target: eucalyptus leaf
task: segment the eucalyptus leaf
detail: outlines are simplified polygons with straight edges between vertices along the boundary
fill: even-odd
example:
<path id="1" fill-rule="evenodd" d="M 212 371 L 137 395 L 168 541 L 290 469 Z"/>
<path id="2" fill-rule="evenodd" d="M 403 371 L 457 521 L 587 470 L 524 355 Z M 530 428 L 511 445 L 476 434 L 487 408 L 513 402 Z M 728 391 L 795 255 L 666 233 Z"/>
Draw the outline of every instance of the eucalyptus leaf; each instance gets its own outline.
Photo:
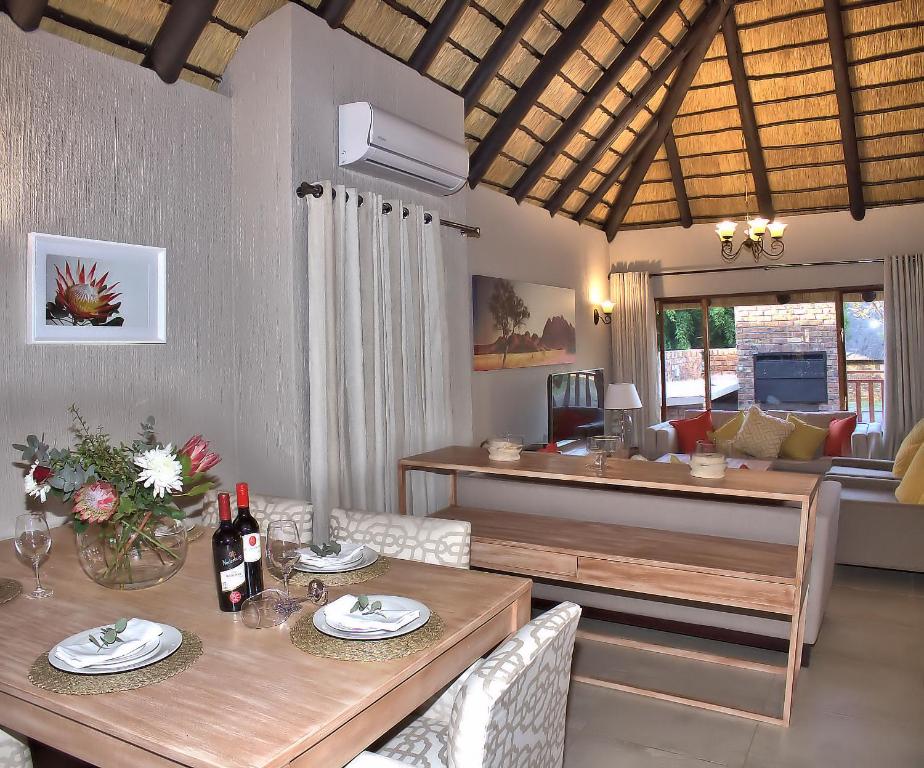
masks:
<path id="1" fill-rule="evenodd" d="M 121 633 L 126 629 L 127 625 L 127 619 L 123 618 L 119 618 L 114 624 L 114 628 L 117 633 Z"/>

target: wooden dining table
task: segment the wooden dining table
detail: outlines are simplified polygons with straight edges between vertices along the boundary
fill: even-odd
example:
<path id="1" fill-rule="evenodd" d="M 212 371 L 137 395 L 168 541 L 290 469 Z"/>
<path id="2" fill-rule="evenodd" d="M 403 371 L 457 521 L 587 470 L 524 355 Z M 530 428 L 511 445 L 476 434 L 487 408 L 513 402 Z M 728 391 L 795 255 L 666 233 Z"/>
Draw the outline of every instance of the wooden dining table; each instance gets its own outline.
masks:
<path id="1" fill-rule="evenodd" d="M 360 585 L 330 589 L 330 600 L 349 592 L 404 595 L 424 602 L 444 620 L 445 632 L 432 646 L 404 658 L 379 662 L 337 661 L 304 653 L 290 642 L 288 623 L 274 629 L 247 629 L 238 616 L 218 611 L 209 534 L 190 544 L 186 564 L 174 578 L 156 587 L 133 591 L 114 591 L 95 584 L 79 569 L 72 530 L 56 529 L 50 557 L 42 569 L 43 582 L 54 589 L 54 598 L 36 601 L 20 597 L 0 606 L 0 725 L 100 768 L 187 766 L 191 768 L 339 768 L 406 717 L 479 658 L 529 620 L 531 583 L 528 579 L 392 559 L 385 573 Z M 32 684 L 27 675 L 36 658 L 73 633 L 113 621 L 120 617 L 138 617 L 169 624 L 200 636 L 205 652 L 189 668 L 164 681 L 135 690 L 95 695 L 54 694 Z M 0 577 L 15 577 L 31 590 L 31 571 L 17 559 L 10 540 L 0 542 Z M 315 607 L 309 603 L 290 623 Z"/>

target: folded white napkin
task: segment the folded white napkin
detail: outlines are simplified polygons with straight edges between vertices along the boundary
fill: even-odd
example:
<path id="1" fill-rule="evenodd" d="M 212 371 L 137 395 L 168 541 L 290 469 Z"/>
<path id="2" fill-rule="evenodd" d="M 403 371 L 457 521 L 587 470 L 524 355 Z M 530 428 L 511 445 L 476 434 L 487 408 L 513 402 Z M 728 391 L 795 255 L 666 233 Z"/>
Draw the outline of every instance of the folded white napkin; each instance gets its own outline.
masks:
<path id="1" fill-rule="evenodd" d="M 318 555 L 309 548 L 300 548 L 298 552 L 301 564 L 309 566 L 331 567 L 352 564 L 361 560 L 364 554 L 364 545 L 351 543 L 341 543 L 341 551 L 337 554 L 331 554 L 323 557 Z"/>
<path id="2" fill-rule="evenodd" d="M 348 594 L 331 603 L 324 608 L 324 616 L 329 626 L 344 631 L 359 632 L 395 631 L 420 617 L 420 610 L 396 610 L 388 608 L 387 601 L 383 601 L 383 613 L 367 614 L 362 614 L 358 611 L 354 613 L 350 612 L 357 600 L 356 596 Z"/>
<path id="3" fill-rule="evenodd" d="M 137 618 L 133 618 L 128 621 L 125 629 L 119 636 L 123 642 L 117 642 L 107 647 L 100 649 L 88 639 L 91 634 L 98 635 L 98 630 L 88 631 L 81 633 L 82 641 L 59 645 L 54 649 L 55 656 L 75 668 L 82 669 L 88 667 L 105 664 L 130 656 L 144 646 L 150 644 L 162 635 L 163 629 L 160 624 Z"/>

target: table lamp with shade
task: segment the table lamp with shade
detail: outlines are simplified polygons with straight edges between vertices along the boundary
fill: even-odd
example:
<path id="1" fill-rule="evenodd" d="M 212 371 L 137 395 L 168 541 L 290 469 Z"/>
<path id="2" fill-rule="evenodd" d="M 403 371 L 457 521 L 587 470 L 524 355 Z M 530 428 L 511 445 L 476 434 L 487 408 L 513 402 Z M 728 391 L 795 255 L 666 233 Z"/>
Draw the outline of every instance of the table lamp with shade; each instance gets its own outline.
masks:
<path id="1" fill-rule="evenodd" d="M 629 448 L 629 442 L 632 431 L 632 418 L 629 411 L 643 408 L 636 386 L 631 383 L 610 383 L 607 388 L 604 400 L 604 409 L 617 411 L 617 416 L 614 425 L 614 435 L 621 438 L 625 447 Z"/>

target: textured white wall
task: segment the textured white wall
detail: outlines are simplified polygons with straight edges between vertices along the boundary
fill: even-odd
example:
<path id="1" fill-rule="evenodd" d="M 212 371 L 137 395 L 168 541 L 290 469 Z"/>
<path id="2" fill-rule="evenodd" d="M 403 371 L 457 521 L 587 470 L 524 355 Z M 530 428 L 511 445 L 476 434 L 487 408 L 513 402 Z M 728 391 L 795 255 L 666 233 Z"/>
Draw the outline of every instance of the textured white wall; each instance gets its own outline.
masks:
<path id="1" fill-rule="evenodd" d="M 480 186 L 468 194 L 468 215 L 471 221 L 482 228 L 482 239 L 469 242 L 470 272 L 576 289 L 577 362 L 570 366 L 546 366 L 496 371 L 471 372 L 474 439 L 479 442 L 491 436 L 507 432 L 524 436 L 529 441 L 544 441 L 547 435 L 546 381 L 549 373 L 564 369 L 604 368 L 608 379 L 610 366 L 609 326 L 593 326 L 593 299 L 599 302 L 607 293 L 608 255 L 607 242 L 602 232 L 562 217 L 550 217 L 544 210 L 529 204 L 517 205 L 513 199 Z M 466 365 L 471 369 L 471 345 L 466 349 Z M 466 324 L 471 335 L 471 309 L 469 304 Z"/>
<path id="2" fill-rule="evenodd" d="M 0 457 L 0 538 L 11 535 L 14 517 L 25 510 L 21 474 L 9 445 L 29 432 L 44 433 L 49 441 L 68 441 L 67 404 L 78 402 L 90 423 L 102 423 L 118 438 L 131 439 L 144 415 L 155 414 L 162 438 L 184 441 L 191 432 L 204 432 L 225 458 L 217 469 L 222 478 L 233 480 L 236 470 L 231 287 L 234 276 L 229 200 L 230 102 L 225 97 L 182 82 L 167 87 L 151 72 L 40 31 L 26 35 L 0 14 L 0 294 L 5 320 L 0 349 Z M 168 344 L 129 346 L 29 346 L 25 345 L 26 245 L 29 231 L 162 246 L 167 248 L 168 302 Z"/>
<path id="3" fill-rule="evenodd" d="M 783 260 L 793 263 L 808 263 L 883 257 L 895 253 L 919 252 L 924 246 L 924 204 L 869 209 L 863 221 L 855 222 L 847 211 L 783 217 L 789 224 L 785 238 L 786 252 Z M 779 291 L 875 284 L 882 283 L 883 265 L 854 265 L 721 273 L 717 274 L 668 277 L 654 280 L 655 295 L 667 297 L 765 291 Z M 630 266 L 658 273 L 663 269 L 679 269 L 723 266 L 713 224 L 698 224 L 688 229 L 674 227 L 620 232 L 610 245 L 610 260 L 619 270 Z M 754 261 L 744 253 L 733 266 L 754 266 Z M 742 237 L 739 225 L 738 244 Z"/>

